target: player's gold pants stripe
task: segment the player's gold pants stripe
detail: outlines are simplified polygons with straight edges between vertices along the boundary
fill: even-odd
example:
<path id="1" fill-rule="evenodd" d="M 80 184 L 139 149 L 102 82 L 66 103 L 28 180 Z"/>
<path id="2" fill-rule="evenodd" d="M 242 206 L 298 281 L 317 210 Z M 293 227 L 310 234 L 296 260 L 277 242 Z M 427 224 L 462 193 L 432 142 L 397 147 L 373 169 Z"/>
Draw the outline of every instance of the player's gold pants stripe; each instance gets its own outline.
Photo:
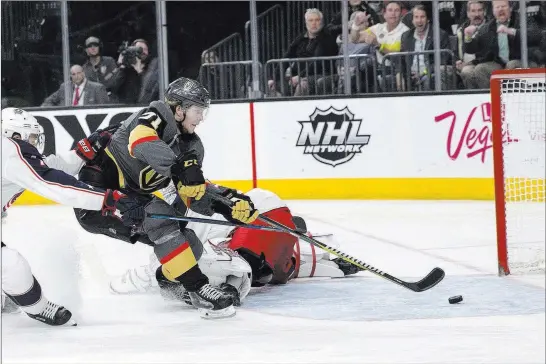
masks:
<path id="1" fill-rule="evenodd" d="M 154 129 L 144 125 L 137 125 L 131 132 L 129 138 L 129 144 L 128 148 L 130 155 L 134 157 L 133 152 L 134 147 L 139 144 L 150 141 L 159 140 L 157 133 Z"/>
<path id="2" fill-rule="evenodd" d="M 177 278 L 196 265 L 197 263 L 191 248 L 188 242 L 186 242 L 174 250 L 169 254 L 161 259 L 159 260 L 162 264 L 162 270 L 166 278 L 174 282 Z"/>
<path id="3" fill-rule="evenodd" d="M 105 151 L 106 153 L 116 166 L 118 173 L 118 181 L 120 188 L 124 188 L 125 187 L 125 183 L 122 171 L 121 170 L 114 157 L 109 150 L 107 146 L 105 149 Z"/>

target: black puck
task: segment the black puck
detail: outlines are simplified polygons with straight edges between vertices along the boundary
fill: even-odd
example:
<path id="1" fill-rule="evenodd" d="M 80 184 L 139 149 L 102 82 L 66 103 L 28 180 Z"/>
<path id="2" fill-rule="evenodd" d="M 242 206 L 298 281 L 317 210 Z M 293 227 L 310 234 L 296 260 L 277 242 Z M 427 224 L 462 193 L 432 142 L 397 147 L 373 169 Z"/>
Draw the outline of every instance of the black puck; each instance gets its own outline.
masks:
<path id="1" fill-rule="evenodd" d="M 453 296 L 449 298 L 449 303 L 451 304 L 455 304 L 461 302 L 463 299 L 464 298 L 460 295 L 456 295 L 458 296 Z"/>

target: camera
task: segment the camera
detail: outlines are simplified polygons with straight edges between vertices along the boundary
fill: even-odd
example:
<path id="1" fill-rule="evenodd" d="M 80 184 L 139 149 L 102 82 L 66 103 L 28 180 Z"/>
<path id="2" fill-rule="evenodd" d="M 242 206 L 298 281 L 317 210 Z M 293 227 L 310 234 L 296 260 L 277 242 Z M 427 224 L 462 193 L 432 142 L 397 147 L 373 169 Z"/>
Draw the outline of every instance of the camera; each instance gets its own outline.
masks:
<path id="1" fill-rule="evenodd" d="M 128 42 L 124 42 L 119 48 L 119 50 L 118 50 L 123 57 L 123 61 L 122 64 L 127 67 L 129 67 L 135 64 L 136 63 L 136 59 L 139 58 L 140 60 L 142 53 L 143 55 L 143 49 L 140 47 L 132 46 L 128 46 Z"/>

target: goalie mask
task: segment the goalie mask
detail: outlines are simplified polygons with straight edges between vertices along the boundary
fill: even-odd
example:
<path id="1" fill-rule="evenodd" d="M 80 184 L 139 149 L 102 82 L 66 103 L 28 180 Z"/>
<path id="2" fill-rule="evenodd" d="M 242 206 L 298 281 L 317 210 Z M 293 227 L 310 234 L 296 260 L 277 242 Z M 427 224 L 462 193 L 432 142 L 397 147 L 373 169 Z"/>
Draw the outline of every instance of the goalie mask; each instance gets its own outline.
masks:
<path id="1" fill-rule="evenodd" d="M 2 110 L 1 122 L 2 124 L 2 135 L 10 138 L 23 140 L 36 147 L 39 153 L 43 153 L 45 144 L 45 137 L 43 127 L 37 122 L 36 118 L 24 110 L 17 108 L 6 108 Z"/>

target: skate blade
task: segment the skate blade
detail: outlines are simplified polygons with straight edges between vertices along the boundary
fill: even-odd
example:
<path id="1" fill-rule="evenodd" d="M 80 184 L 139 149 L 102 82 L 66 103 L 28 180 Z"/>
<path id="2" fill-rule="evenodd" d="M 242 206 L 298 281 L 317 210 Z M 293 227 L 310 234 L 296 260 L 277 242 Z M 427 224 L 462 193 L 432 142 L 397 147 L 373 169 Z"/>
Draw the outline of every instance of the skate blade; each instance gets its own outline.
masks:
<path id="1" fill-rule="evenodd" d="M 70 318 L 67 322 L 59 326 L 64 327 L 73 327 L 77 326 L 77 322 L 75 320 L 71 319 Z"/>
<path id="2" fill-rule="evenodd" d="M 220 319 L 228 318 L 232 317 L 236 315 L 236 311 L 234 307 L 233 306 L 229 306 L 229 307 L 219 310 L 211 310 L 200 308 L 198 310 L 200 314 L 201 318 L 209 320 Z"/>

